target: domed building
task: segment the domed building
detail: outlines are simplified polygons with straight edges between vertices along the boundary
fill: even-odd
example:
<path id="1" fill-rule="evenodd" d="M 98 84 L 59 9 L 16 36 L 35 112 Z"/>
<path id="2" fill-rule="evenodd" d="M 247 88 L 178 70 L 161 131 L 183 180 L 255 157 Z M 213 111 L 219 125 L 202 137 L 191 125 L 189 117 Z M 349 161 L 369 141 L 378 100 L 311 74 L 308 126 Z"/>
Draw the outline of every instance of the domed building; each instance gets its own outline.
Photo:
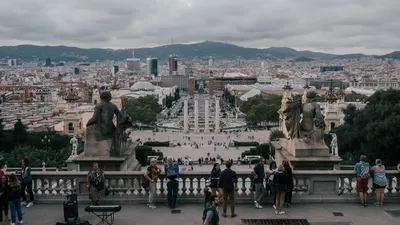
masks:
<path id="1" fill-rule="evenodd" d="M 152 91 L 156 90 L 156 87 L 154 85 L 147 81 L 143 78 L 141 79 L 135 83 L 130 87 L 130 90 L 134 92 L 139 91 Z"/>
<path id="2" fill-rule="evenodd" d="M 167 95 L 173 95 L 177 87 L 176 86 L 170 87 L 163 87 L 155 86 L 151 83 L 143 78 L 140 79 L 140 80 L 136 82 L 128 89 L 124 89 L 120 90 L 121 97 L 129 97 L 136 98 L 143 97 L 149 95 L 154 95 L 158 97 L 158 103 L 161 105 L 165 105 L 165 100 Z"/>

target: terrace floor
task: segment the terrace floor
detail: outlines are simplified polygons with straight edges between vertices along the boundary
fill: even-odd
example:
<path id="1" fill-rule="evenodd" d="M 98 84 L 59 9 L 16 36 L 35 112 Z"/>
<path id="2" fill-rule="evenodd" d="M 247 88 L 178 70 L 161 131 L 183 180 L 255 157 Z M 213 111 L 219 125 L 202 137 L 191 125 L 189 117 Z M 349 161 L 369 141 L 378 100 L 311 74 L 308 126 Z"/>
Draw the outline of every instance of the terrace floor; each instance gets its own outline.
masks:
<path id="1" fill-rule="evenodd" d="M 366 208 L 362 208 L 356 204 L 294 204 L 291 208 L 285 209 L 286 215 L 275 215 L 271 206 L 264 207 L 264 209 L 255 209 L 253 205 L 237 205 L 236 213 L 239 215 L 235 218 L 220 218 L 220 225 L 241 225 L 241 219 L 307 219 L 313 225 L 400 225 L 400 205 L 394 204 L 389 204 L 381 208 L 371 205 Z M 180 207 L 181 212 L 177 214 L 172 214 L 170 210 L 164 205 L 160 205 L 155 209 L 150 209 L 143 205 L 123 205 L 121 211 L 116 214 L 114 225 L 200 225 L 202 216 L 203 207 L 199 204 L 187 204 Z M 30 208 L 24 208 L 24 224 L 29 225 L 54 225 L 58 222 L 63 222 L 63 208 L 61 203 L 59 204 L 37 204 Z M 79 207 L 80 219 L 87 220 L 92 224 L 96 224 L 99 222 L 97 218 L 91 214 L 84 211 L 84 204 Z M 398 217 L 393 217 L 386 212 L 388 210 L 397 210 Z M 332 213 L 342 213 L 342 216 L 336 216 Z M 228 207 L 228 217 L 229 215 L 229 205 Z"/>

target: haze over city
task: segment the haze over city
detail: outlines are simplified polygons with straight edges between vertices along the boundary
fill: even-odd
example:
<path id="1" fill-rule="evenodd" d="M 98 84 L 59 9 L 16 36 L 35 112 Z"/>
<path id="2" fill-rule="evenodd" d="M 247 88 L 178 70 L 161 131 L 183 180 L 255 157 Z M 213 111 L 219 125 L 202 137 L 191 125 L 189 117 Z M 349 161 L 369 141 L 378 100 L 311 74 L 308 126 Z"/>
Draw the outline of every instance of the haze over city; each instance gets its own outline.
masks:
<path id="1" fill-rule="evenodd" d="M 400 49 L 400 32 L 398 28 L 400 8 L 400 2 L 395 0 L 383 0 L 379 1 L 365 0 L 361 1 L 329 0 L 253 0 L 249 1 L 231 0 L 146 0 L 126 0 L 70 1 L 19 0 L 15 1 L 3 1 L 0 10 L 0 46 L 7 45 L 33 44 L 38 45 L 63 45 L 87 48 L 129 48 L 150 47 L 175 43 L 190 43 L 208 40 L 225 42 L 247 47 L 265 48 L 277 46 L 290 47 L 300 50 L 308 50 L 339 54 L 354 53 L 377 54 L 385 54 Z"/>

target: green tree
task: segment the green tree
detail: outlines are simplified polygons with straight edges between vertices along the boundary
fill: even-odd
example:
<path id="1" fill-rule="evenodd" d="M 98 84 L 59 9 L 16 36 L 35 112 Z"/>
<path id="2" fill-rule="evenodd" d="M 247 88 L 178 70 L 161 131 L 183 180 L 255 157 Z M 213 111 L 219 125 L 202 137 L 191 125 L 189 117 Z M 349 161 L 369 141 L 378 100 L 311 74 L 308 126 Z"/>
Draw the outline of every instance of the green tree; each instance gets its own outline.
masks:
<path id="1" fill-rule="evenodd" d="M 167 108 L 171 108 L 174 100 L 174 97 L 171 95 L 170 95 L 166 97 L 166 106 Z"/>
<path id="2" fill-rule="evenodd" d="M 269 137 L 270 141 L 276 141 L 280 139 L 281 138 L 286 138 L 284 133 L 282 131 L 278 130 L 272 130 Z"/>
<path id="3" fill-rule="evenodd" d="M 242 103 L 239 109 L 246 114 L 245 118 L 247 123 L 252 126 L 261 125 L 267 125 L 273 123 L 277 123 L 279 120 L 279 116 L 278 111 L 280 107 L 281 103 L 281 96 L 277 95 L 268 95 L 264 96 L 255 96 Z"/>
<path id="4" fill-rule="evenodd" d="M 20 145 L 20 144 L 24 144 L 27 139 L 27 131 L 26 126 L 22 123 L 21 119 L 18 119 L 16 123 L 14 125 L 13 135 L 14 143 Z"/>
<path id="5" fill-rule="evenodd" d="M 368 96 L 361 94 L 355 93 L 357 92 L 353 92 L 349 94 L 346 94 L 344 97 L 345 102 L 366 102 L 368 100 Z"/>
<path id="6" fill-rule="evenodd" d="M 385 165 L 392 166 L 397 165 L 400 157 L 400 126 L 400 91 L 396 90 L 389 90 L 387 91 L 378 91 L 368 99 L 368 103 L 364 109 L 356 110 L 354 106 L 349 106 L 345 111 L 345 123 L 334 130 L 338 137 L 339 151 L 342 157 L 355 163 L 361 154 L 365 154 L 371 163 L 377 158 L 382 159 Z"/>
<path id="7" fill-rule="evenodd" d="M 123 98 L 122 101 L 122 107 L 125 112 L 130 116 L 133 122 L 145 124 L 153 124 L 155 123 L 157 119 L 157 115 L 161 110 L 157 97 L 152 95 L 147 95 L 147 96 L 136 98 Z"/>
<path id="8" fill-rule="evenodd" d="M 174 100 L 176 101 L 180 99 L 180 89 L 178 88 L 176 88 L 174 94 Z"/>

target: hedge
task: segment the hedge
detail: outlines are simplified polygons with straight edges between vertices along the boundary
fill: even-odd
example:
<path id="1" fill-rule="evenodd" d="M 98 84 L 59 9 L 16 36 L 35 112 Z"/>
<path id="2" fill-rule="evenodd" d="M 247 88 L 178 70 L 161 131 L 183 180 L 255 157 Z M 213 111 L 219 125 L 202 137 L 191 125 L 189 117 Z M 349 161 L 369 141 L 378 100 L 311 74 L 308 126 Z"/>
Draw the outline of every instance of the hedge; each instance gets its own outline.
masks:
<path id="1" fill-rule="evenodd" d="M 153 147 L 144 145 L 142 146 L 136 146 L 136 158 L 142 166 L 148 165 L 147 164 L 148 156 L 152 154 L 152 148 Z"/>
<path id="2" fill-rule="evenodd" d="M 234 146 L 237 147 L 252 146 L 257 146 L 255 147 L 259 146 L 259 143 L 257 142 L 242 142 L 234 141 Z"/>
<path id="3" fill-rule="evenodd" d="M 159 142 L 161 141 L 147 141 L 149 142 L 145 142 L 143 145 L 155 147 L 169 147 L 169 141 Z"/>
<path id="4" fill-rule="evenodd" d="M 270 150 L 270 145 L 269 143 L 265 143 L 255 147 L 249 149 L 249 150 L 242 152 L 241 157 L 242 155 L 242 158 L 249 155 L 259 155 L 265 159 L 269 159 L 270 154 L 271 155 L 274 156 L 275 154 L 275 149 L 274 151 L 272 144 L 271 147 L 271 153 Z"/>

